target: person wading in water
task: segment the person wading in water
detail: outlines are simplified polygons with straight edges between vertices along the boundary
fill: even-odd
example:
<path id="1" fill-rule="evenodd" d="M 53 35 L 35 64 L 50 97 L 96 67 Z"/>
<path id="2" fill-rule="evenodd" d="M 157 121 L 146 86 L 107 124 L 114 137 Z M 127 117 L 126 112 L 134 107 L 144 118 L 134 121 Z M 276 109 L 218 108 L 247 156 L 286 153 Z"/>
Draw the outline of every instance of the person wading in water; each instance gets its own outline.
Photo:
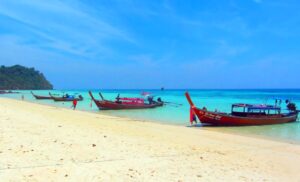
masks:
<path id="1" fill-rule="evenodd" d="M 75 110 L 77 105 L 77 100 L 75 98 L 73 101 L 73 105 L 72 106 L 73 110 Z"/>

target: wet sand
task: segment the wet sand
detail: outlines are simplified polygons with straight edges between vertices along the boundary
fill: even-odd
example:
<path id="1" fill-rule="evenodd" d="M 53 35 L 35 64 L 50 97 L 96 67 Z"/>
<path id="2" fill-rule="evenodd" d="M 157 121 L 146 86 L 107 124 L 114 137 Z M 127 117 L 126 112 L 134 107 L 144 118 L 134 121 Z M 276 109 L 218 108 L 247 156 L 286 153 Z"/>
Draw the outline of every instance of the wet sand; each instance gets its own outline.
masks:
<path id="1" fill-rule="evenodd" d="M 299 169 L 300 163 L 300 145 L 286 143 L 261 139 L 203 130 L 187 127 L 167 125 L 104 115 L 72 110 L 50 106 L 46 106 L 12 99 L 0 98 L 0 181 L 225 181 L 299 181 L 300 177 Z"/>

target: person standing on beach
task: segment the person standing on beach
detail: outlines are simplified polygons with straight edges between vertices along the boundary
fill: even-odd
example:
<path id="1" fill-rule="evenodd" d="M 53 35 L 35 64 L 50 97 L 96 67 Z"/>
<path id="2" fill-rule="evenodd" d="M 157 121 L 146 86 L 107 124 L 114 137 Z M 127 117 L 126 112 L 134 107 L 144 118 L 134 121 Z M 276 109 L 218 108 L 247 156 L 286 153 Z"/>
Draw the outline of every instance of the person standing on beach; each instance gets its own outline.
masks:
<path id="1" fill-rule="evenodd" d="M 77 105 L 77 100 L 75 98 L 73 101 L 73 105 L 72 106 L 73 110 L 75 110 Z"/>

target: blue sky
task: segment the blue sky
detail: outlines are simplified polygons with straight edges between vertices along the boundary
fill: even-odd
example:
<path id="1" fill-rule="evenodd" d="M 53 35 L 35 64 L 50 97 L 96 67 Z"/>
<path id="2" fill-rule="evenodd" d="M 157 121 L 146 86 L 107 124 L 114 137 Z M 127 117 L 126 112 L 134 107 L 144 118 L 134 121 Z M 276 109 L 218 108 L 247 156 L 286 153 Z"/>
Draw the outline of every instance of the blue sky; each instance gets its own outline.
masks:
<path id="1" fill-rule="evenodd" d="M 44 73 L 57 89 L 86 88 L 159 88 L 163 86 L 167 88 L 299 88 L 300 48 L 300 1 L 294 0 L 181 0 L 56 0 L 48 1 L 40 0 L 0 0 L 0 64 L 9 65 L 19 64 L 36 68 Z"/>

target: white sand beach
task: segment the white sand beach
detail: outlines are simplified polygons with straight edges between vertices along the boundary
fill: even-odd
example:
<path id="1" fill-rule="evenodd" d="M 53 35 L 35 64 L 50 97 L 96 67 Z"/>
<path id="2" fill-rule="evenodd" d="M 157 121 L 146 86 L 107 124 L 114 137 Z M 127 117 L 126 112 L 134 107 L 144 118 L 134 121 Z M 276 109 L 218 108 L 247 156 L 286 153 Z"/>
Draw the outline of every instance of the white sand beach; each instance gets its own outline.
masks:
<path id="1" fill-rule="evenodd" d="M 300 181 L 300 145 L 214 132 L 181 126 L 167 125 L 104 115 L 96 113 L 77 111 L 4 98 L 0 98 L 0 181 L 143 181 L 284 181 Z"/>

